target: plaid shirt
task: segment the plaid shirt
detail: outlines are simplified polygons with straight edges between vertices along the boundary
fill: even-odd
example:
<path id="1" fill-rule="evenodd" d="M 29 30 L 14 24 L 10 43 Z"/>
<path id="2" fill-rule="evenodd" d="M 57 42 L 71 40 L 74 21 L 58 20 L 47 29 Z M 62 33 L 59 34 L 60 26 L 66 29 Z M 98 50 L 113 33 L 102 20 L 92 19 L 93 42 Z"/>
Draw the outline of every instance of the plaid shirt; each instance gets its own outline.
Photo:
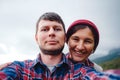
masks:
<path id="1" fill-rule="evenodd" d="M 63 55 L 62 60 L 58 65 L 54 67 L 54 68 L 51 73 L 50 71 L 47 67 L 47 66 L 43 64 L 40 58 L 40 56 L 35 60 L 27 60 L 22 62 L 18 61 L 13 62 L 12 64 L 5 68 L 0 71 L 0 80 L 120 80 L 120 77 L 118 76 L 116 76 L 98 72 L 93 69 L 94 68 L 83 66 L 85 65 L 81 63 L 77 63 L 75 64 L 71 63 L 68 59 L 65 58 L 65 55 Z"/>
<path id="2" fill-rule="evenodd" d="M 92 67 L 96 70 L 100 72 L 103 72 L 103 68 L 97 64 L 93 62 L 91 60 L 90 61 L 88 57 L 84 62 L 83 64 L 86 66 L 91 67 Z M 66 58 L 70 60 L 74 63 L 77 63 L 70 58 L 70 53 L 67 53 L 66 56 Z"/>

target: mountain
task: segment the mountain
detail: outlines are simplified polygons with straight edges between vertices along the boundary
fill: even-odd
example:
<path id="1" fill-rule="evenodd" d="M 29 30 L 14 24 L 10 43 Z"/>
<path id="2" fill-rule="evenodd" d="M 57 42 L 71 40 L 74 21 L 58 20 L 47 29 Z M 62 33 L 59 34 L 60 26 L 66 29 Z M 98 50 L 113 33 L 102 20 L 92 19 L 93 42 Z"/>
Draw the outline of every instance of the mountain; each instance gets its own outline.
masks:
<path id="1" fill-rule="evenodd" d="M 116 58 L 120 58 L 120 48 L 116 48 L 111 50 L 110 50 L 108 54 L 108 55 L 102 57 L 92 60 L 93 61 L 97 63 L 97 64 L 101 64 L 101 63 L 109 61 Z"/>
<path id="2" fill-rule="evenodd" d="M 117 49 L 113 49 L 109 51 L 108 55 L 102 57 L 92 60 L 93 61 L 100 65 L 103 69 L 103 70 L 107 70 L 114 69 L 115 70 L 116 69 L 120 69 L 120 48 L 115 48 Z"/>

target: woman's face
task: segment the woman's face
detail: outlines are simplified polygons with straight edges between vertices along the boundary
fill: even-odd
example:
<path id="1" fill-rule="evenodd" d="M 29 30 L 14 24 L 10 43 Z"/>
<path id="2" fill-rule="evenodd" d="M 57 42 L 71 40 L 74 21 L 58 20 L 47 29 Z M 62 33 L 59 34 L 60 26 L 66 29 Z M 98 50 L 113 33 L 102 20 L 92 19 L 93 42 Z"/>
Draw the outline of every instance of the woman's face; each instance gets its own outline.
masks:
<path id="1" fill-rule="evenodd" d="M 87 59 L 92 52 L 94 47 L 94 37 L 91 31 L 87 26 L 86 28 L 80 29 L 76 31 L 76 32 L 72 34 L 68 41 L 68 45 L 71 56 L 71 57 L 74 61 L 78 61 L 83 62 Z"/>

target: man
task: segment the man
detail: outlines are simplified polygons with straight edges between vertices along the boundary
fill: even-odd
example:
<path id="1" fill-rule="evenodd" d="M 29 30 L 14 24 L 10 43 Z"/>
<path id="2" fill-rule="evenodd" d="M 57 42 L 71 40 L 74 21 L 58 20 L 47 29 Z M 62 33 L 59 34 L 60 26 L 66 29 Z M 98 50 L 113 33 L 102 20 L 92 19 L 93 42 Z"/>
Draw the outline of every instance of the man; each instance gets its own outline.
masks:
<path id="1" fill-rule="evenodd" d="M 39 19 L 36 26 L 36 31 L 35 38 L 38 45 L 41 51 L 36 60 L 26 60 L 22 62 L 18 61 L 15 61 L 7 67 L 1 70 L 0 75 L 0 79 L 6 79 L 11 80 L 15 79 L 20 80 L 34 80 L 38 79 L 47 80 L 59 80 L 63 79 L 66 74 L 69 70 L 70 65 L 68 64 L 68 60 L 66 59 L 64 53 L 63 55 L 62 51 L 64 47 L 65 39 L 65 27 L 63 22 L 61 18 L 58 14 L 52 12 L 48 12 L 48 13 L 43 14 Z"/>
<path id="2" fill-rule="evenodd" d="M 96 71 L 92 68 L 91 67 L 87 67 L 83 64 L 82 63 L 78 63 L 74 64 L 67 59 L 66 59 L 64 54 L 62 52 L 63 47 L 64 49 L 65 37 L 65 29 L 64 24 L 61 18 L 58 14 L 51 12 L 50 12 L 42 15 L 39 19 L 36 26 L 36 32 L 35 37 L 36 41 L 39 46 L 41 52 L 39 54 L 36 60 L 26 60 L 21 62 L 19 61 L 15 61 L 13 62 L 9 65 L 1 70 L 0 71 L 0 80 L 104 80 L 113 79 L 115 80 L 120 79 L 120 78 L 119 78 L 115 76 L 102 73 Z"/>

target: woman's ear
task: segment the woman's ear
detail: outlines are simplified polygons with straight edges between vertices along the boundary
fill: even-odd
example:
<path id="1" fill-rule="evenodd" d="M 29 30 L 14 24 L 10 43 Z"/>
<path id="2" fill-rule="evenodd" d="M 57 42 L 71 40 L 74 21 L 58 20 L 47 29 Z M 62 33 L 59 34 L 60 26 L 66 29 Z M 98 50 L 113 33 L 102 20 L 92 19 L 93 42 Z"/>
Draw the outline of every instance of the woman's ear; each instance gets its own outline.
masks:
<path id="1" fill-rule="evenodd" d="M 92 50 L 91 53 L 92 55 L 94 52 L 94 50 Z"/>

